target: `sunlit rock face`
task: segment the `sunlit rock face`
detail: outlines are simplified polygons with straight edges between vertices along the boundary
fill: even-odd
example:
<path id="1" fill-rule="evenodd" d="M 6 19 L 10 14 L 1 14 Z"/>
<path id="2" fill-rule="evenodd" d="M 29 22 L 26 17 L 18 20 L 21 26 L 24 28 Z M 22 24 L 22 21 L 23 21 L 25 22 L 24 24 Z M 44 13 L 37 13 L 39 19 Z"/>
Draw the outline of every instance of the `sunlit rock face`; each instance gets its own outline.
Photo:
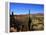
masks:
<path id="1" fill-rule="evenodd" d="M 33 29 L 36 30 L 43 30 L 44 28 L 44 15 L 42 14 L 43 15 L 39 14 L 37 14 L 33 16 L 32 21 Z"/>

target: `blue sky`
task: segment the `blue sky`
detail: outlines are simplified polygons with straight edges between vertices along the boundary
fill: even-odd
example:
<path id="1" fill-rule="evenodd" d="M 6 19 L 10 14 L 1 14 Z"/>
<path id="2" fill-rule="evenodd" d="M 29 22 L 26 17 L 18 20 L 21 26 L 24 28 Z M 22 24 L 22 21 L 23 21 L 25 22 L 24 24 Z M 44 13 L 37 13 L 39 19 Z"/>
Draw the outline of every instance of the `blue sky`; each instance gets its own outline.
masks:
<path id="1" fill-rule="evenodd" d="M 21 3 L 10 3 L 10 13 L 13 12 L 16 14 L 29 14 L 29 10 L 30 10 L 30 14 L 35 14 L 40 13 L 44 13 L 44 5 L 42 4 L 33 4 Z"/>

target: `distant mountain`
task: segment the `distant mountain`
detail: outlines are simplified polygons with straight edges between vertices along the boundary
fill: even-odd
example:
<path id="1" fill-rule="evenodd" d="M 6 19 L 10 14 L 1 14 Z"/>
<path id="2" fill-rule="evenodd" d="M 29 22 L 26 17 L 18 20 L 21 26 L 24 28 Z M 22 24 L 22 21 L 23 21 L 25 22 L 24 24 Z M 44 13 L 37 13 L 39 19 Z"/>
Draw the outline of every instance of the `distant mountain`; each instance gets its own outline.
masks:
<path id="1" fill-rule="evenodd" d="M 31 15 L 38 16 L 44 16 L 44 14 L 40 13 L 36 13 L 38 14 L 33 14 Z"/>
<path id="2" fill-rule="evenodd" d="M 32 16 L 44 16 L 44 14 L 40 13 L 36 13 L 38 14 L 30 14 L 31 17 Z M 29 16 L 29 14 L 22 14 L 20 15 L 15 15 L 13 16 L 20 17 L 24 17 Z M 10 16 L 12 16 L 11 14 Z"/>

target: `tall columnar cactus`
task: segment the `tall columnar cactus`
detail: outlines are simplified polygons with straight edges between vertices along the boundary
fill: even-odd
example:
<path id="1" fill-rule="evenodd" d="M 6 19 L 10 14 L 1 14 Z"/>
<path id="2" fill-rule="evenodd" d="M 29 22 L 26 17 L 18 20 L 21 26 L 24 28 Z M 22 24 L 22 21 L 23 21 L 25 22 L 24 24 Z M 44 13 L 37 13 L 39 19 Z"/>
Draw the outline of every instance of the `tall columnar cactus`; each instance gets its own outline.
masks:
<path id="1" fill-rule="evenodd" d="M 30 9 L 29 12 L 29 19 L 28 24 L 29 32 L 31 29 L 30 28 L 31 22 L 30 13 Z"/>

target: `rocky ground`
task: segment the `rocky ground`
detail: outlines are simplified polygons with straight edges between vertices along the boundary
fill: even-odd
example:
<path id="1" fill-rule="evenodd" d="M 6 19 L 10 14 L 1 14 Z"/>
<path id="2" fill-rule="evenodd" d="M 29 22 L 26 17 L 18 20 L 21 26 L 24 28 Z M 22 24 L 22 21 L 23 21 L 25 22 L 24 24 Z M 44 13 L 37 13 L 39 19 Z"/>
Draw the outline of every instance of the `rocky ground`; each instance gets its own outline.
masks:
<path id="1" fill-rule="evenodd" d="M 42 14 L 31 14 L 30 17 L 30 30 L 29 29 L 29 25 L 28 27 L 29 21 L 29 15 L 18 15 L 10 16 L 10 32 L 17 32 L 28 31 L 37 31 L 41 30 L 39 31 L 44 30 L 44 15 Z M 12 21 L 12 19 L 13 19 L 13 20 Z"/>

